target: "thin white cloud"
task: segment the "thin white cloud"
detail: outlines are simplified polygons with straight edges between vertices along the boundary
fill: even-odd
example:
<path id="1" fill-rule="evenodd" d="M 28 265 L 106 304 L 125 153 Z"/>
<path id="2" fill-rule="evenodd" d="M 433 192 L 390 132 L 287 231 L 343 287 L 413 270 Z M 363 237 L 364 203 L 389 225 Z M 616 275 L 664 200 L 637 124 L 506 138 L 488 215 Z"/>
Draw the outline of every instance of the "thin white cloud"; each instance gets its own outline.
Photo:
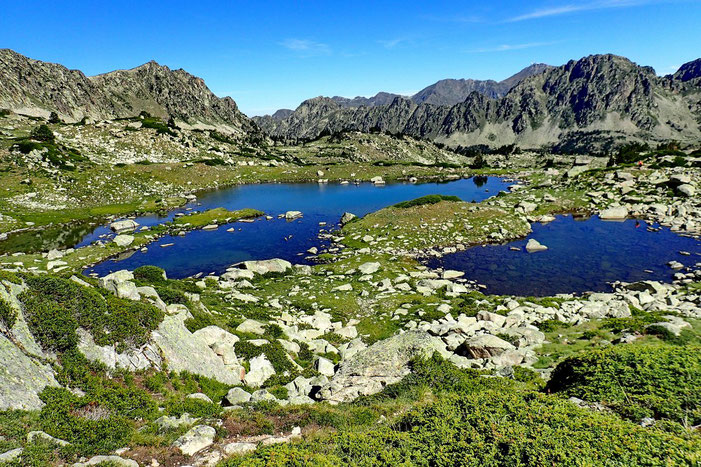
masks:
<path id="1" fill-rule="evenodd" d="M 439 16 L 431 15 L 425 15 L 420 18 L 431 21 L 451 23 L 479 23 L 484 22 L 484 18 L 474 15 L 465 15 L 458 14 L 454 15 Z"/>
<path id="2" fill-rule="evenodd" d="M 307 56 L 330 55 L 332 49 L 326 44 L 310 40 L 290 38 L 283 41 L 280 45 L 302 56 Z"/>
<path id="3" fill-rule="evenodd" d="M 507 19 L 506 22 L 516 22 L 547 17 L 557 16 L 562 15 L 579 12 L 605 9 L 629 7 L 641 6 L 647 4 L 662 2 L 651 0 L 599 0 L 599 1 L 580 3 L 579 4 L 573 3 L 547 8 L 537 9 L 524 14 Z"/>
<path id="4" fill-rule="evenodd" d="M 394 38 L 396 39 L 384 40 L 378 40 L 377 42 L 387 49 L 392 49 L 396 47 L 400 44 L 405 41 L 404 39 L 400 38 Z"/>
<path id="5" fill-rule="evenodd" d="M 469 53 L 482 53 L 503 52 L 526 49 L 530 48 L 548 46 L 557 43 L 557 41 L 550 42 L 536 42 L 513 44 L 504 44 L 492 47 L 489 47 L 473 49 L 466 51 Z"/>

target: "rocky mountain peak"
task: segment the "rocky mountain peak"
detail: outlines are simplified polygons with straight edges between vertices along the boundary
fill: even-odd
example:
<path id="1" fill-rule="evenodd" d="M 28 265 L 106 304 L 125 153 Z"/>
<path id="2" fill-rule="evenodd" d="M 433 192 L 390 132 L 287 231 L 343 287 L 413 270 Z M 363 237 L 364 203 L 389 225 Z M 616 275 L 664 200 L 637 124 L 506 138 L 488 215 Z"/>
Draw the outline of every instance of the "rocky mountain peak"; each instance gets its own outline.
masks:
<path id="1" fill-rule="evenodd" d="M 693 61 L 683 64 L 673 76 L 674 78 L 683 82 L 690 81 L 695 79 L 701 77 L 701 58 L 700 58 Z"/>
<path id="2" fill-rule="evenodd" d="M 194 76 L 182 69 L 173 70 L 152 60 L 129 70 L 119 70 L 89 77 L 76 70 L 68 70 L 65 66 L 30 59 L 8 49 L 1 49 L 0 54 L 0 107 L 28 115 L 46 117 L 52 112 L 57 112 L 64 121 L 78 121 L 84 118 L 91 120 L 104 120 L 133 117 L 144 111 L 165 119 L 172 117 L 191 127 L 215 128 L 228 133 L 241 134 L 258 131 L 257 126 L 239 111 L 232 98 L 219 98 L 211 92 L 202 79 Z"/>

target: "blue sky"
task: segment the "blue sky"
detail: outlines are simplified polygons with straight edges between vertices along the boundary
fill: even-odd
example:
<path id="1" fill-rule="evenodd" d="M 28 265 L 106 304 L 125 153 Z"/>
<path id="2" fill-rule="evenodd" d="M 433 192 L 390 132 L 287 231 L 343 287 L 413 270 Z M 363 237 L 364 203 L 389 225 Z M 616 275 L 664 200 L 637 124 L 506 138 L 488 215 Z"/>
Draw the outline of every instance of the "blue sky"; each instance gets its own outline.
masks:
<path id="1" fill-rule="evenodd" d="M 570 0 L 473 2 L 469 1 L 336 2 L 306 1 L 175 1 L 163 2 L 112 1 L 0 0 L 0 48 L 10 48 L 35 59 L 61 63 L 91 75 L 122 68 L 131 68 L 152 59 L 172 68 L 182 68 L 202 78 L 217 95 L 231 95 L 247 115 L 265 114 L 284 107 L 294 108 L 304 99 L 320 95 L 372 95 L 381 90 L 409 95 L 442 78 L 504 79 L 534 61 L 558 65 L 589 54 L 609 52 L 625 56 L 640 64 L 653 66 L 660 75 L 672 72 L 682 63 L 701 57 L 701 0 Z"/>

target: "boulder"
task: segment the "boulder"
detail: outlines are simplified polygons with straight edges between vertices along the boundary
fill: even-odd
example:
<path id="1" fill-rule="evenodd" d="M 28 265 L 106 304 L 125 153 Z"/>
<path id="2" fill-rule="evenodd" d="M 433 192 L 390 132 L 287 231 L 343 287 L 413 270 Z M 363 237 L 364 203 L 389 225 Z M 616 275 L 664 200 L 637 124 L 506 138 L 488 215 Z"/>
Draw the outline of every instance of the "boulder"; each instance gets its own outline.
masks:
<path id="1" fill-rule="evenodd" d="M 299 211 L 287 211 L 285 214 L 285 219 L 290 220 L 291 220 L 302 217 L 303 215 L 303 213 Z"/>
<path id="2" fill-rule="evenodd" d="M 241 332 L 247 333 L 251 333 L 261 335 L 265 334 L 265 327 L 264 323 L 251 319 L 247 319 L 237 326 L 236 331 Z"/>
<path id="3" fill-rule="evenodd" d="M 23 448 L 17 448 L 5 452 L 0 455 L 0 464 L 10 463 L 15 460 L 21 456 L 23 452 Z"/>
<path id="4" fill-rule="evenodd" d="M 84 467 L 91 466 L 108 465 L 116 467 L 139 467 L 139 464 L 135 461 L 131 459 L 126 459 L 119 456 L 113 455 L 100 455 L 90 458 L 87 462 L 82 462 L 74 463 L 72 467 Z"/>
<path id="5" fill-rule="evenodd" d="M 368 262 L 361 264 L 358 268 L 359 272 L 364 275 L 367 275 L 372 274 L 376 272 L 380 269 L 380 265 L 381 266 L 379 262 Z"/>
<path id="6" fill-rule="evenodd" d="M 26 439 L 28 443 L 33 443 L 36 439 L 43 441 L 51 443 L 56 445 L 63 446 L 69 446 L 70 444 L 69 442 L 61 439 L 56 438 L 50 435 L 43 431 L 30 431 L 27 435 Z"/>
<path id="7" fill-rule="evenodd" d="M 315 369 L 321 374 L 330 377 L 334 376 L 335 370 L 335 365 L 329 360 L 323 357 L 317 357 L 315 364 Z"/>
<path id="8" fill-rule="evenodd" d="M 120 234 L 115 237 L 113 241 L 117 246 L 121 247 L 125 247 L 131 245 L 135 239 L 134 236 L 125 234 Z"/>
<path id="9" fill-rule="evenodd" d="M 527 252 L 531 253 L 534 252 L 543 251 L 548 249 L 548 247 L 544 245 L 543 245 L 536 240 L 531 238 L 532 239 L 529 239 L 525 248 Z"/>
<path id="10" fill-rule="evenodd" d="M 217 431 L 212 427 L 205 425 L 199 425 L 194 427 L 174 442 L 173 446 L 178 448 L 183 454 L 190 456 L 212 445 Z"/>
<path id="11" fill-rule="evenodd" d="M 443 354 L 448 355 L 441 340 L 423 331 L 410 331 L 375 343 L 371 346 L 358 352 L 342 362 L 331 381 L 322 387 L 319 393 L 321 399 L 334 403 L 346 402 L 354 399 L 360 395 L 370 395 L 381 391 L 384 386 L 398 382 L 410 372 L 409 363 L 414 357 L 421 356 L 428 357 L 437 351 Z"/>
<path id="12" fill-rule="evenodd" d="M 265 389 L 260 389 L 251 394 L 250 402 L 254 403 L 266 401 L 279 401 L 276 397 Z"/>
<path id="13" fill-rule="evenodd" d="M 210 325 L 194 332 L 193 336 L 201 340 L 211 347 L 218 344 L 228 345 L 232 347 L 239 341 L 239 337 L 215 325 Z"/>
<path id="14" fill-rule="evenodd" d="M 484 334 L 467 340 L 463 343 L 458 353 L 466 354 L 474 358 L 489 358 L 497 356 L 508 350 L 512 350 L 516 348 L 510 343 L 496 336 L 489 334 Z"/>
<path id="15" fill-rule="evenodd" d="M 693 185 L 689 184 L 681 184 L 683 185 L 679 185 L 676 189 L 680 194 L 686 197 L 693 197 L 695 194 L 695 188 Z"/>
<path id="16" fill-rule="evenodd" d="M 244 381 L 246 385 L 255 388 L 260 387 L 265 381 L 276 373 L 272 365 L 264 354 L 262 354 L 257 357 L 252 358 L 249 362 L 250 366 L 250 371 L 245 376 Z"/>
<path id="17" fill-rule="evenodd" d="M 246 261 L 240 264 L 245 269 L 251 271 L 257 274 L 263 275 L 269 273 L 284 273 L 292 268 L 292 264 L 285 260 L 277 258 L 272 259 L 255 261 Z"/>
<path id="18" fill-rule="evenodd" d="M 249 402 L 251 398 L 251 394 L 239 387 L 234 388 L 230 389 L 225 397 L 227 403 L 231 405 L 236 405 Z"/>
<path id="19" fill-rule="evenodd" d="M 160 430 L 168 431 L 169 430 L 174 430 L 182 426 L 191 425 L 197 422 L 199 418 L 193 418 L 187 413 L 183 413 L 179 418 L 174 416 L 161 416 L 153 422 L 158 426 Z"/>
<path id="20" fill-rule="evenodd" d="M 169 370 L 179 372 L 185 371 L 214 379 L 227 384 L 234 385 L 240 384 L 242 376 L 240 367 L 235 366 L 227 366 L 208 344 L 207 340 L 190 332 L 183 323 L 191 315 L 186 307 L 178 307 L 176 314 L 166 316 L 157 329 L 152 332 L 151 338 L 165 361 Z"/>
<path id="21" fill-rule="evenodd" d="M 86 330 L 82 328 L 77 328 L 76 333 L 79 338 L 78 348 L 89 361 L 102 363 L 110 369 L 123 369 L 129 371 L 137 371 L 144 370 L 154 367 L 158 369 L 162 368 L 162 362 L 159 351 L 153 343 L 148 343 L 137 349 L 127 349 L 121 353 L 117 351 L 116 347 L 112 345 L 99 346 L 95 343 L 91 334 Z"/>
<path id="22" fill-rule="evenodd" d="M 140 225 L 133 220 L 127 219 L 128 220 L 117 221 L 110 224 L 110 229 L 117 233 L 120 233 L 134 230 Z"/>
<path id="23" fill-rule="evenodd" d="M 358 216 L 349 212 L 345 212 L 342 216 L 340 220 L 340 224 L 343 226 L 347 224 Z"/>
<path id="24" fill-rule="evenodd" d="M 613 206 L 615 207 L 610 207 L 604 210 L 599 213 L 599 217 L 603 220 L 621 220 L 625 219 L 628 215 L 628 209 L 624 206 Z"/>
<path id="25" fill-rule="evenodd" d="M 0 333 L 0 374 L 0 410 L 38 410 L 44 405 L 38 395 L 46 386 L 59 386 L 54 377 L 54 372 L 51 366 L 27 355 L 3 334 Z"/>

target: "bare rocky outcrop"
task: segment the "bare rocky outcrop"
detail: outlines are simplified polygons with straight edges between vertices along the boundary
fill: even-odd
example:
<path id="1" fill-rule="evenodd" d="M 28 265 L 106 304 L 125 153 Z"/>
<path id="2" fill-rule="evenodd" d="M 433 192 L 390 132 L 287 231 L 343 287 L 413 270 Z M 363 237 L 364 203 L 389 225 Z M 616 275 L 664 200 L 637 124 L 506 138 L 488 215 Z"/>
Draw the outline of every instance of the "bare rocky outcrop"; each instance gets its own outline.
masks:
<path id="1" fill-rule="evenodd" d="M 445 346 L 440 340 L 423 331 L 411 331 L 377 342 L 366 349 L 360 351 L 341 363 L 340 367 L 332 379 L 319 393 L 321 399 L 336 403 L 352 400 L 361 395 L 370 395 L 381 391 L 386 385 L 399 382 L 403 377 L 410 373 L 409 363 L 413 358 L 422 356 L 427 357 L 436 352 L 445 353 Z"/>
<path id="2" fill-rule="evenodd" d="M 9 49 L 0 49 L 0 108 L 9 109 L 18 113 L 46 118 L 54 111 L 65 121 L 76 122 L 85 118 L 89 120 L 108 120 L 119 118 L 136 117 L 143 111 L 166 120 L 172 118 L 185 126 L 204 128 L 213 128 L 239 135 L 258 132 L 256 125 L 240 112 L 234 100 L 229 97 L 219 98 L 210 91 L 202 79 L 194 76 L 181 69 L 172 70 L 153 61 L 129 70 L 121 70 L 90 77 L 77 70 L 70 70 L 61 65 L 30 59 Z"/>

